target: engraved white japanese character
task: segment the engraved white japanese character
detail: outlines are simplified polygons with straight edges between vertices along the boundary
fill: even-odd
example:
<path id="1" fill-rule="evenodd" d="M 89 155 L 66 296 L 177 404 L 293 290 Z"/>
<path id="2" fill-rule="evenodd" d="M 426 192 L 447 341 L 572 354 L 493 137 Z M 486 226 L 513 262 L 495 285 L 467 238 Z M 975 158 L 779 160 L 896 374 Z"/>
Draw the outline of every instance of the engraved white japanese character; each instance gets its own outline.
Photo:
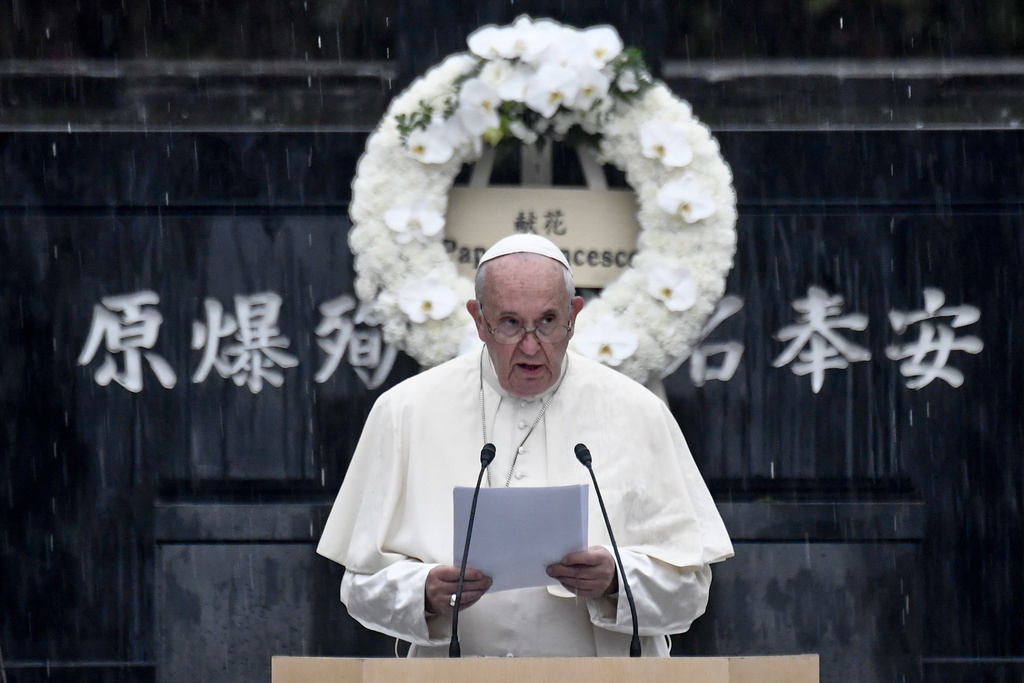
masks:
<path id="1" fill-rule="evenodd" d="M 780 368 L 797 359 L 792 368 L 797 376 L 812 375 L 812 391 L 817 394 L 823 385 L 825 371 L 831 369 L 845 369 L 853 362 L 867 361 L 872 357 L 868 350 L 850 342 L 834 331 L 838 329 L 861 331 L 867 328 L 868 318 L 862 314 L 839 315 L 845 302 L 841 296 L 829 294 L 819 287 L 810 286 L 807 299 L 799 299 L 793 303 L 793 308 L 801 313 L 796 320 L 801 324 L 786 326 L 775 337 L 781 341 L 793 340 L 785 351 L 773 361 L 773 367 Z"/>
<path id="2" fill-rule="evenodd" d="M 728 295 L 721 299 L 715 311 L 705 324 L 700 335 L 701 342 L 693 347 L 690 352 L 681 356 L 662 371 L 661 378 L 667 377 L 676 371 L 686 360 L 690 361 L 689 375 L 694 385 L 700 387 L 710 380 L 730 381 L 738 367 L 744 351 L 744 345 L 735 341 L 712 343 L 704 343 L 707 337 L 724 321 L 738 312 L 743 308 L 744 302 L 740 296 Z M 717 367 L 709 367 L 707 359 L 720 355 L 725 356 Z"/>
<path id="3" fill-rule="evenodd" d="M 163 318 L 161 314 L 155 307 L 159 302 L 159 296 L 154 292 L 146 290 L 126 295 L 101 298 L 102 305 L 94 306 L 91 327 L 85 344 L 78 358 L 78 364 L 84 366 L 93 360 L 102 342 L 107 350 L 103 363 L 94 376 L 99 385 L 106 386 L 113 380 L 129 391 L 137 393 L 143 389 L 142 358 L 146 360 L 162 386 L 169 389 L 176 385 L 176 375 L 163 357 L 150 351 L 157 339 Z M 113 354 L 121 354 L 124 362 L 124 371 L 118 370 Z"/>
<path id="4" fill-rule="evenodd" d="M 902 346 L 891 345 L 886 348 L 886 356 L 892 360 L 910 359 L 900 364 L 900 371 L 903 376 L 909 378 L 905 385 L 911 389 L 920 389 L 936 379 L 942 379 L 955 388 L 963 385 L 964 375 L 960 370 L 946 366 L 952 351 L 964 351 L 971 354 L 978 354 L 983 348 L 983 343 L 979 338 L 969 335 L 957 338 L 954 329 L 975 323 L 980 319 L 980 310 L 973 306 L 944 307 L 945 293 L 936 288 L 926 288 L 923 293 L 924 310 L 912 312 L 889 311 L 889 317 L 893 330 L 898 334 L 902 334 L 912 325 L 920 323 L 920 334 L 917 341 Z M 935 324 L 925 321 L 952 317 L 949 324 Z"/>
<path id="5" fill-rule="evenodd" d="M 195 384 L 205 380 L 211 369 L 216 369 L 222 377 L 229 378 L 238 386 L 246 384 L 253 394 L 262 390 L 264 380 L 276 388 L 282 386 L 285 376 L 275 368 L 287 369 L 298 365 L 297 358 L 281 350 L 289 347 L 290 340 L 281 334 L 277 326 L 282 300 L 275 292 L 234 297 L 236 315 L 225 314 L 221 303 L 214 299 L 205 299 L 206 323 L 197 320 L 193 324 L 192 349 L 203 349 L 203 357 L 192 378 Z M 237 343 L 221 345 L 221 339 L 233 338 Z"/>
<path id="6" fill-rule="evenodd" d="M 328 355 L 314 379 L 319 383 L 327 381 L 337 369 L 347 349 L 348 361 L 354 371 L 368 389 L 376 389 L 385 382 L 396 360 L 397 348 L 384 342 L 379 328 L 380 320 L 373 306 L 364 302 L 360 303 L 353 317 L 346 315 L 356 309 L 356 300 L 348 294 L 322 303 L 319 308 L 323 318 L 316 329 L 318 345 Z"/>

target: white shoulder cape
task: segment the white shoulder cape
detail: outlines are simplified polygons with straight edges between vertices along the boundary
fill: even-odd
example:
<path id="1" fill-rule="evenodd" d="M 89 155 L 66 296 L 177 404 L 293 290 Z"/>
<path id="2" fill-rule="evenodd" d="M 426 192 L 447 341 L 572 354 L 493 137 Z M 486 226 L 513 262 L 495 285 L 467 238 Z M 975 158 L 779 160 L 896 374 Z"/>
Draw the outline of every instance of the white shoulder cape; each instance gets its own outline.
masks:
<path id="1" fill-rule="evenodd" d="M 474 486 L 483 442 L 479 398 L 480 382 L 477 356 L 467 354 L 406 380 L 380 397 L 371 411 L 317 549 L 320 554 L 345 566 L 349 572 L 372 574 L 402 559 L 412 559 L 428 563 L 453 564 L 453 486 Z M 590 484 L 589 474 L 573 455 L 577 442 L 588 445 L 618 545 L 679 567 L 698 567 L 726 559 L 734 554 L 727 532 L 677 423 L 663 402 L 641 385 L 599 364 L 570 352 L 568 373 L 546 412 L 547 485 Z M 591 545 L 609 544 L 595 492 L 591 491 L 589 531 Z M 498 397 L 485 382 L 485 405 L 498 406 Z"/>

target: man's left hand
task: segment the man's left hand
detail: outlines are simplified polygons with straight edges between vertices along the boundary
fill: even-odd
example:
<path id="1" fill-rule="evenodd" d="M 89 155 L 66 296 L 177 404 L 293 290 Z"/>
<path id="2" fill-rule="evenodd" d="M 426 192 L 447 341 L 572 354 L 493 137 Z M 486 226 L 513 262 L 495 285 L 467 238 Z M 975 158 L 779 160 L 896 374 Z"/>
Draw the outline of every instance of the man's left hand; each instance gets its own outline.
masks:
<path id="1" fill-rule="evenodd" d="M 547 574 L 559 581 L 564 588 L 578 596 L 588 598 L 595 598 L 617 592 L 618 585 L 615 561 L 611 553 L 602 546 L 593 546 L 588 549 L 567 554 L 560 563 L 547 566 Z"/>

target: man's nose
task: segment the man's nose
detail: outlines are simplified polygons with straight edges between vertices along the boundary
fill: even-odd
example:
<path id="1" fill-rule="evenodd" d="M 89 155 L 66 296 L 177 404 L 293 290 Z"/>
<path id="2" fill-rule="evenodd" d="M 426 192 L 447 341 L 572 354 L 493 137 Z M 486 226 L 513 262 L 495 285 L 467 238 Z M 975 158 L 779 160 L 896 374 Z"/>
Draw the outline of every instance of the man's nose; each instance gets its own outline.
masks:
<path id="1" fill-rule="evenodd" d="M 524 353 L 528 355 L 534 355 L 540 348 L 540 342 L 536 329 L 525 331 L 523 338 L 519 343 L 520 349 Z"/>

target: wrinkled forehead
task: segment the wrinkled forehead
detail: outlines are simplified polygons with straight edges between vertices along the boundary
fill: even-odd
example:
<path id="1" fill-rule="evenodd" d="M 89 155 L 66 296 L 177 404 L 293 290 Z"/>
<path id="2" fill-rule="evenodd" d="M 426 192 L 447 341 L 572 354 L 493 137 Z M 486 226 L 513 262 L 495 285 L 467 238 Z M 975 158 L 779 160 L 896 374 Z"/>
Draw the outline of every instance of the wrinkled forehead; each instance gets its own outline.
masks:
<path id="1" fill-rule="evenodd" d="M 569 298 L 566 290 L 564 268 L 559 262 L 545 256 L 529 253 L 513 253 L 488 261 L 485 276 L 487 283 L 484 305 L 490 308 L 520 307 L 534 311 L 568 306 Z"/>

